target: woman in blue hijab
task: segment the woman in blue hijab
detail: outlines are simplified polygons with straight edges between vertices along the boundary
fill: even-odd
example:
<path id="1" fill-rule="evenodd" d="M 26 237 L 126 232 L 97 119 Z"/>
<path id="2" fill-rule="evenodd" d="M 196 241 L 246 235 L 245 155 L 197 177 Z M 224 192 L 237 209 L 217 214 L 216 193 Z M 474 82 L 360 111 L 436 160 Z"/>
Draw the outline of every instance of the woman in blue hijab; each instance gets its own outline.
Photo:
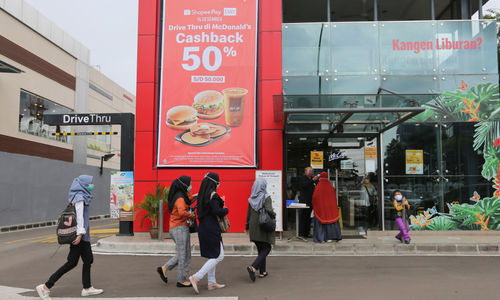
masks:
<path id="1" fill-rule="evenodd" d="M 74 204 L 77 218 L 77 236 L 70 246 L 70 252 L 67 258 L 67 262 L 54 273 L 45 284 L 38 285 L 36 289 L 41 299 L 50 299 L 50 290 L 59 279 L 65 274 L 77 266 L 80 256 L 83 262 L 83 267 L 82 278 L 83 288 L 81 292 L 81 296 L 86 296 L 97 295 L 103 293 L 103 289 L 96 289 L 91 285 L 90 270 L 93 258 L 90 241 L 89 214 L 89 209 L 92 198 L 93 198 L 92 191 L 94 187 L 93 181 L 93 177 L 89 175 L 81 175 L 74 179 L 69 191 L 68 202 Z"/>

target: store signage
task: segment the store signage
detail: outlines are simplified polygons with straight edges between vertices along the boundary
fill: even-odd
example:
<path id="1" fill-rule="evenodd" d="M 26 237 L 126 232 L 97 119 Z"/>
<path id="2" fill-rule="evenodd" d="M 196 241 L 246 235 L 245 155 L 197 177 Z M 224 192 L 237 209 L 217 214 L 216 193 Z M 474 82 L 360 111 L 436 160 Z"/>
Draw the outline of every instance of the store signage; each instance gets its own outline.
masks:
<path id="1" fill-rule="evenodd" d="M 341 163 L 341 170 L 347 170 L 354 169 L 354 161 L 352 160 L 342 160 Z"/>
<path id="2" fill-rule="evenodd" d="M 133 172 L 111 172 L 110 197 L 110 218 L 115 219 L 119 219 L 123 221 L 133 221 L 134 193 L 134 177 Z"/>
<path id="3" fill-rule="evenodd" d="M 312 168 L 315 169 L 323 169 L 323 152 L 321 151 L 311 151 L 310 156 L 311 156 L 310 163 Z"/>
<path id="4" fill-rule="evenodd" d="M 164 0 L 162 39 L 159 111 L 157 165 L 162 167 L 256 167 L 256 77 L 258 0 L 212 0 L 208 1 L 190 0 L 180 1 Z"/>
<path id="5" fill-rule="evenodd" d="M 276 214 L 276 231 L 283 231 L 282 210 L 282 203 L 283 199 L 282 194 L 282 171 L 279 170 L 275 171 L 270 171 L 267 170 L 263 171 L 256 171 L 256 178 L 262 178 L 266 180 L 267 186 L 267 192 L 270 196 L 272 200 L 272 205 L 273 209 Z"/>
<path id="6" fill-rule="evenodd" d="M 377 157 L 377 148 L 375 147 L 366 147 L 364 148 L 365 152 L 365 159 L 376 159 Z"/>
<path id="7" fill-rule="evenodd" d="M 392 45 L 393 51 L 411 51 L 417 54 L 421 51 L 428 50 L 477 50 L 481 49 L 482 40 L 481 36 L 476 39 L 472 40 L 456 40 L 445 38 L 437 39 L 434 41 L 431 40 L 427 41 L 402 41 L 398 39 L 392 39 Z"/>
<path id="8" fill-rule="evenodd" d="M 90 114 L 48 114 L 44 115 L 44 123 L 51 125 L 97 125 L 118 124 L 122 122 L 122 114 L 108 113 L 94 113 Z"/>
<path id="9" fill-rule="evenodd" d="M 423 150 L 406 150 L 406 174 L 423 174 Z"/>
<path id="10" fill-rule="evenodd" d="M 347 158 L 347 154 L 344 152 L 341 152 L 337 153 L 331 153 L 328 158 L 329 163 L 330 162 L 338 159 L 342 159 Z"/>

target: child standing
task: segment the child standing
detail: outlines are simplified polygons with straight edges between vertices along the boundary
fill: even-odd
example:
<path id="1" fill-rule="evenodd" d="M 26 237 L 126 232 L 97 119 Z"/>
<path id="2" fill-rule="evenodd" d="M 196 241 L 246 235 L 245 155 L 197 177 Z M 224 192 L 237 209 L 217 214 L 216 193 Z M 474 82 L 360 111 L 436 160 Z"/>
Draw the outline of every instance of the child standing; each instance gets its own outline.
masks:
<path id="1" fill-rule="evenodd" d="M 409 244 L 411 239 L 409 235 L 409 230 L 410 226 L 407 220 L 404 221 L 402 218 L 402 212 L 405 207 L 408 209 L 411 207 L 404 196 L 401 191 L 397 190 L 393 194 L 393 200 L 394 198 L 393 204 L 397 211 L 396 223 L 400 231 L 396 238 L 405 243 L 405 244 Z"/>

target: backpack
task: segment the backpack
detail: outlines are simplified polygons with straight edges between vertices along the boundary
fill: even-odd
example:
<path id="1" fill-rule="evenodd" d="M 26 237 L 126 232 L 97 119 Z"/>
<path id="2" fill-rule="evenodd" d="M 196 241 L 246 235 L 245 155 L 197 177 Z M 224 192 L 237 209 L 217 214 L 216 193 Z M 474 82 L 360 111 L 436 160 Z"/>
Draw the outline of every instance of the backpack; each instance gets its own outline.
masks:
<path id="1" fill-rule="evenodd" d="M 60 215 L 58 221 L 56 233 L 57 235 L 58 243 L 61 245 L 66 244 L 70 244 L 76 239 L 77 235 L 77 221 L 76 210 L 73 204 L 73 200 L 76 195 L 75 193 L 72 200 L 63 211 Z"/>

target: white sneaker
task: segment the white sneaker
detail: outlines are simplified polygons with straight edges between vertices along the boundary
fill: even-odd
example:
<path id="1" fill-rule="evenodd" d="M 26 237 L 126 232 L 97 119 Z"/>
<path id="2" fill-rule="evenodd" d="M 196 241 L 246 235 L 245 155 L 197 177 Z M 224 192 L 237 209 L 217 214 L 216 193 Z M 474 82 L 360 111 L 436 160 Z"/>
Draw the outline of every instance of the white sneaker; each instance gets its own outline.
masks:
<path id="1" fill-rule="evenodd" d="M 40 298 L 44 300 L 51 300 L 50 296 L 50 290 L 44 288 L 44 284 L 39 284 L 41 285 L 36 286 L 36 290 Z"/>
<path id="2" fill-rule="evenodd" d="M 103 289 L 95 289 L 94 287 L 90 287 L 87 291 L 87 289 L 82 289 L 81 296 L 87 296 L 98 295 L 103 293 Z"/>

